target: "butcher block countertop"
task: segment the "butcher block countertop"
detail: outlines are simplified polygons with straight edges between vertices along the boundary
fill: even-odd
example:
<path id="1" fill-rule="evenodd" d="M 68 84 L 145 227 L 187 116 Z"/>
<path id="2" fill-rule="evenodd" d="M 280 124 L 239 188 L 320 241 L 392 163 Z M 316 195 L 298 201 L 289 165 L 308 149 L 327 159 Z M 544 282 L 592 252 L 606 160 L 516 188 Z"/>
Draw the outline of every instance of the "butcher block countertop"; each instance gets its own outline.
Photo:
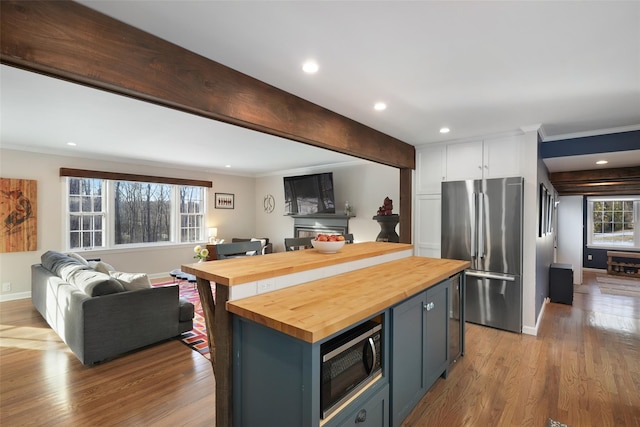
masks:
<path id="1" fill-rule="evenodd" d="M 232 286 L 253 281 L 262 280 L 270 278 L 333 265 L 413 249 L 413 245 L 407 244 L 380 242 L 363 242 L 344 245 L 339 252 L 332 254 L 323 254 L 314 249 L 276 253 L 264 255 L 235 258 L 183 265 L 181 271 L 227 286 Z"/>
<path id="2" fill-rule="evenodd" d="M 376 314 L 428 288 L 469 267 L 471 263 L 463 261 L 410 256 L 400 260 L 385 263 L 311 282 L 243 299 L 227 302 L 226 306 L 228 311 L 309 343 L 315 343 L 337 332 Z"/>

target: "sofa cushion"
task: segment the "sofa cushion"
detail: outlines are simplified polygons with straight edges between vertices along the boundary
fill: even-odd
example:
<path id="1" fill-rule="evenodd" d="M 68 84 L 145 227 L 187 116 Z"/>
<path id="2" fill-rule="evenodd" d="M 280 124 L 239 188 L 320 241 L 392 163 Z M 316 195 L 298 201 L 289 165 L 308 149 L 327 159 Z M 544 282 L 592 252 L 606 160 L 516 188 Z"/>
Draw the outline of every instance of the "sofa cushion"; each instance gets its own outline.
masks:
<path id="1" fill-rule="evenodd" d="M 124 291 L 125 290 L 122 284 L 114 278 L 112 278 L 108 275 L 88 268 L 74 271 L 62 278 L 86 294 L 92 297 L 106 295 Z"/>
<path id="2" fill-rule="evenodd" d="M 60 277 L 65 281 L 90 296 L 95 296 L 106 295 L 118 292 L 123 292 L 124 288 L 117 280 L 112 278 L 108 275 L 91 269 L 79 261 L 65 254 L 54 251 L 47 251 L 41 257 L 41 262 L 43 267 Z"/>
<path id="3" fill-rule="evenodd" d="M 149 288 L 151 287 L 151 283 L 149 278 L 146 273 L 127 273 L 123 272 L 111 271 L 109 273 L 112 278 L 114 278 L 120 282 L 126 291 L 132 291 Z"/>
<path id="4" fill-rule="evenodd" d="M 66 275 L 80 269 L 86 269 L 87 266 L 75 259 L 65 254 L 54 251 L 48 251 L 41 255 L 42 266 L 56 275 L 64 279 Z"/>

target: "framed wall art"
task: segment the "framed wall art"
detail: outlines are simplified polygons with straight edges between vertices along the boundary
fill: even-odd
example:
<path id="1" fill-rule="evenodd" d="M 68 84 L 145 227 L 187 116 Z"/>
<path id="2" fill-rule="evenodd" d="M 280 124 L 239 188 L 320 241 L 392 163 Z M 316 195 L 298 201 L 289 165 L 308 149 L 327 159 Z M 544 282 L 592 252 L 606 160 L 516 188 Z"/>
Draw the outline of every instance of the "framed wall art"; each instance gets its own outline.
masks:
<path id="1" fill-rule="evenodd" d="M 0 232 L 0 253 L 33 251 L 37 250 L 37 180 L 0 178 L 0 214 L 2 222 L 2 228 Z"/>
<path id="2" fill-rule="evenodd" d="M 546 235 L 547 229 L 547 207 L 548 201 L 547 194 L 548 196 L 548 191 L 546 187 L 543 183 L 540 183 L 539 196 L 539 232 L 537 236 L 542 237 Z"/>
<path id="3" fill-rule="evenodd" d="M 555 199 L 553 195 L 542 182 L 540 185 L 539 200 L 539 237 L 542 237 L 553 232 L 553 227 L 555 203 Z"/>
<path id="4" fill-rule="evenodd" d="M 234 194 L 228 193 L 215 193 L 215 209 L 234 209 Z"/>

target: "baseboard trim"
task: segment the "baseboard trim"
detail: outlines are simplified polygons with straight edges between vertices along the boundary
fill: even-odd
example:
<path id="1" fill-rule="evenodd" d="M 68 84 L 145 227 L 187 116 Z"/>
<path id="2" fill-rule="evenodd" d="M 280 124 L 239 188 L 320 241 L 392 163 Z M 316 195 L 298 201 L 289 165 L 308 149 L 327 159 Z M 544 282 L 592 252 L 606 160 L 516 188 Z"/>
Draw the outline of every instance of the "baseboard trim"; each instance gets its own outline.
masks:
<path id="1" fill-rule="evenodd" d="M 6 294 L 0 295 L 0 302 L 12 301 L 17 300 L 26 299 L 30 299 L 31 297 L 31 292 L 19 292 L 21 293 L 16 293 Z"/>
<path id="2" fill-rule="evenodd" d="M 549 297 L 545 298 L 539 314 L 534 328 L 525 326 L 523 328 L 523 333 L 528 335 L 537 336 L 538 330 L 544 314 L 546 306 L 550 302 L 550 298 Z"/>

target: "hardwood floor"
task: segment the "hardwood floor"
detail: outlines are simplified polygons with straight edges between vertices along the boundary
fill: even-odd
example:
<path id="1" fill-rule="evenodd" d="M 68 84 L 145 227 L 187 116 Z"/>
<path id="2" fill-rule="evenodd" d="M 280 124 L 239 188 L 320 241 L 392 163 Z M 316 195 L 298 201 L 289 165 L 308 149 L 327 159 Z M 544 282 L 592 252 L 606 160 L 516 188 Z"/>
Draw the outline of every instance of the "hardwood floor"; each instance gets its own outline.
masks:
<path id="1" fill-rule="evenodd" d="M 215 424 L 215 384 L 210 362 L 177 340 L 169 341 L 134 352 L 99 365 L 84 367 L 57 335 L 52 331 L 27 299 L 0 303 L 0 425 L 5 426 L 152 426 L 210 426 Z"/>
<path id="2" fill-rule="evenodd" d="M 537 337 L 516 334 L 468 324 L 466 333 L 467 345 L 465 354 L 453 368 L 446 380 L 439 379 L 405 421 L 403 426 L 545 426 L 548 417 L 575 427 L 640 426 L 640 298 L 634 297 L 601 294 L 595 280 L 595 272 L 584 272 L 584 283 L 574 295 L 573 306 L 553 303 L 547 304 Z"/>
<path id="3" fill-rule="evenodd" d="M 538 337 L 516 334 L 468 324 L 466 355 L 454 366 L 446 380 L 440 378 L 405 421 L 404 426 L 545 426 L 549 417 L 576 427 L 593 426 L 640 426 L 640 298 L 600 294 L 593 273 L 585 272 L 585 285 L 574 295 L 574 306 L 547 303 Z M 150 347 L 93 367 L 84 367 L 32 307 L 29 299 L 0 303 L 0 426 L 30 425 L 211 426 L 215 423 L 214 377 L 209 361 L 176 340 Z"/>

